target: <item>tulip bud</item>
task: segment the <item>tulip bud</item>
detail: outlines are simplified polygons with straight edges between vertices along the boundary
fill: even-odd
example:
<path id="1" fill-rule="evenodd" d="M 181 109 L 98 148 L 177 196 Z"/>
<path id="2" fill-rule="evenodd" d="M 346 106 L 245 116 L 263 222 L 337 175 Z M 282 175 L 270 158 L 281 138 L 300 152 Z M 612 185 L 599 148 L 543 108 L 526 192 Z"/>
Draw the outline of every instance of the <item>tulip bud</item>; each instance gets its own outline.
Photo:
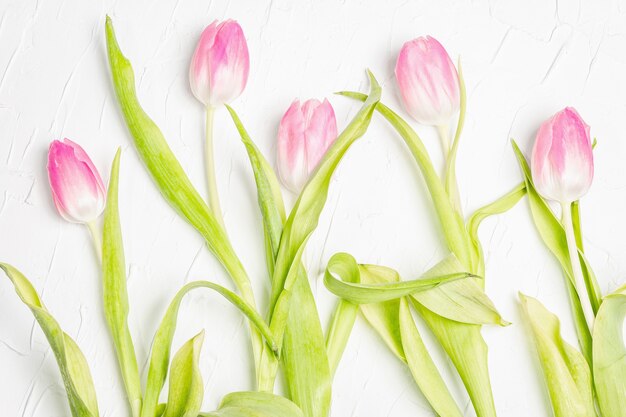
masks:
<path id="1" fill-rule="evenodd" d="M 299 100 L 294 101 L 284 115 L 280 123 L 278 135 L 278 148 L 277 163 L 280 178 L 284 185 L 294 193 L 298 193 L 306 183 L 311 172 L 315 169 L 327 150 L 337 137 L 337 129 L 336 120 L 333 108 L 326 98 L 322 103 L 314 98 L 301 104 Z"/>
<path id="2" fill-rule="evenodd" d="M 247 44 L 241 27 L 236 21 L 228 20 L 220 23 L 214 21 L 203 31 L 192 58 L 190 68 L 190 86 L 194 96 L 206 106 L 218 106 L 230 102 L 238 97 L 242 92 L 247 82 L 249 71 L 249 56 Z"/>
<path id="3" fill-rule="evenodd" d="M 106 190 L 98 171 L 85 151 L 77 144 L 67 139 L 61 141 L 56 140 L 51 143 L 49 148 L 47 169 L 55 205 L 62 217 L 71 222 L 80 223 L 90 223 L 97 219 L 105 208 Z"/>
<path id="4" fill-rule="evenodd" d="M 408 113 L 418 122 L 425 125 L 438 126 L 445 126 L 460 109 L 460 90 L 458 73 L 448 54 L 442 45 L 434 38 L 428 36 L 419 38 L 405 43 L 401 50 L 396 63 L 395 72 L 404 104 Z"/>
<path id="5" fill-rule="evenodd" d="M 538 192 L 545 198 L 563 203 L 570 203 L 579 199 L 587 192 L 592 182 L 594 170 L 592 147 L 590 136 L 590 128 L 573 108 L 568 107 L 555 114 L 552 118 L 543 123 L 538 131 L 532 153 L 531 166 L 533 181 Z"/>

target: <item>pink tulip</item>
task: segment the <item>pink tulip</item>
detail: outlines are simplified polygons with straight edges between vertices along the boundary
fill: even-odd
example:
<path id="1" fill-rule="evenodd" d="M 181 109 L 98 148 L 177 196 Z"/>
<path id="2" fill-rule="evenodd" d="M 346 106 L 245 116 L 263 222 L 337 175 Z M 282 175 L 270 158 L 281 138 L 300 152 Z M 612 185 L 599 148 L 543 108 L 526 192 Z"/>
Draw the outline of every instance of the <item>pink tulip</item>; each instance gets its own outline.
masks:
<path id="1" fill-rule="evenodd" d="M 434 38 L 428 36 L 419 38 L 405 43 L 401 50 L 396 63 L 395 72 L 404 104 L 408 113 L 417 121 L 422 124 L 434 126 L 445 126 L 460 109 L 460 91 L 458 73 L 448 54 L 442 45 Z"/>
<path id="2" fill-rule="evenodd" d="M 594 167 L 589 125 L 584 122 L 575 109 L 568 107 L 555 114 L 552 118 L 543 123 L 538 131 L 532 153 L 531 165 L 533 181 L 538 192 L 545 198 L 566 204 L 580 199 L 589 189 L 593 179 Z"/>
<path id="3" fill-rule="evenodd" d="M 247 82 L 249 71 L 249 56 L 247 44 L 241 27 L 236 21 L 228 20 L 222 22 L 214 21 L 203 31 L 192 58 L 190 68 L 190 86 L 195 97 L 207 106 L 218 106 L 230 102 L 238 97 L 242 92 Z"/>
<path id="4" fill-rule="evenodd" d="M 105 208 L 106 190 L 98 171 L 85 151 L 77 144 L 67 139 L 61 141 L 56 140 L 51 143 L 49 148 L 47 169 L 55 205 L 62 217 L 71 222 L 87 224 L 97 219 Z"/>
<path id="5" fill-rule="evenodd" d="M 278 135 L 278 147 L 277 164 L 280 177 L 284 185 L 293 192 L 298 193 L 307 181 L 311 172 L 315 169 L 327 150 L 337 137 L 337 129 L 336 120 L 333 108 L 326 98 L 322 103 L 314 98 L 301 104 L 299 100 L 294 101 L 284 115 L 280 123 Z"/>

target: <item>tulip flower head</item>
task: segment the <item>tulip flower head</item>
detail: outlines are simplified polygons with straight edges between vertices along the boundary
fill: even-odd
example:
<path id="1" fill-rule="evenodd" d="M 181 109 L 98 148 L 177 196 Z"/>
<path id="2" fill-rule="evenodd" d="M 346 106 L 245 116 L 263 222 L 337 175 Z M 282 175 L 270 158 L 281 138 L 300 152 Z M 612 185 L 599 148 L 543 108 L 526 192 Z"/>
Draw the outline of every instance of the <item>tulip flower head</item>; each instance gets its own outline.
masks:
<path id="1" fill-rule="evenodd" d="M 311 173 L 316 167 L 328 149 L 337 137 L 337 127 L 335 115 L 333 108 L 326 98 L 322 103 L 314 98 L 301 104 L 299 100 L 294 101 L 284 115 L 280 123 L 278 135 L 278 149 L 277 162 L 280 179 L 291 192 L 298 193 L 306 183 Z"/>
<path id="2" fill-rule="evenodd" d="M 49 148 L 47 169 L 54 202 L 58 211 L 62 217 L 71 222 L 88 224 L 96 220 L 104 210 L 106 198 L 106 189 L 96 168 L 83 148 L 68 139 L 62 141 L 56 140 L 51 143 Z"/>
<path id="3" fill-rule="evenodd" d="M 194 96 L 206 106 L 217 106 L 229 103 L 241 94 L 247 82 L 249 71 L 249 54 L 247 44 L 241 27 L 236 21 L 227 20 L 223 22 L 214 21 L 203 31 L 192 58 L 190 68 L 190 86 Z"/>
<path id="4" fill-rule="evenodd" d="M 533 181 L 538 192 L 545 198 L 563 203 L 570 203 L 579 199 L 588 191 L 592 182 L 594 171 L 592 145 L 589 126 L 585 123 L 575 109 L 568 107 L 555 114 L 552 118 L 543 123 L 538 132 L 532 152 L 531 166 Z"/>
<path id="5" fill-rule="evenodd" d="M 447 125 L 460 108 L 460 88 L 457 70 L 445 49 L 436 39 L 427 36 L 415 39 L 405 43 L 401 50 L 396 63 L 395 73 L 406 110 L 416 121 L 424 125 L 439 126 Z"/>

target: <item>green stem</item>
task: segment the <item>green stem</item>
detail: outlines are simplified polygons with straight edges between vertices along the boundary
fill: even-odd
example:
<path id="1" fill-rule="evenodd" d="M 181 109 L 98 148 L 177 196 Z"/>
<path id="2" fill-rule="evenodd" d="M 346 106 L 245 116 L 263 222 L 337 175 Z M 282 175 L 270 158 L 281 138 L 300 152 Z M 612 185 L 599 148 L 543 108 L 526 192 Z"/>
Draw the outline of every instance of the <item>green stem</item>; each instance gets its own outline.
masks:
<path id="1" fill-rule="evenodd" d="M 215 107 L 211 106 L 206 106 L 205 145 L 205 168 L 209 197 L 209 205 L 215 217 L 225 231 L 225 228 L 222 211 L 220 204 L 215 171 L 215 165 L 213 139 L 213 124 Z"/>
<path id="2" fill-rule="evenodd" d="M 90 233 L 99 262 L 102 263 L 102 241 L 98 230 L 97 221 L 95 220 L 84 224 L 88 229 Z"/>
<path id="3" fill-rule="evenodd" d="M 566 238 L 575 286 L 588 327 L 592 333 L 595 316 L 586 290 L 586 286 L 578 254 L 578 248 L 572 218 L 571 207 L 571 203 L 562 203 L 562 222 L 565 230 Z"/>

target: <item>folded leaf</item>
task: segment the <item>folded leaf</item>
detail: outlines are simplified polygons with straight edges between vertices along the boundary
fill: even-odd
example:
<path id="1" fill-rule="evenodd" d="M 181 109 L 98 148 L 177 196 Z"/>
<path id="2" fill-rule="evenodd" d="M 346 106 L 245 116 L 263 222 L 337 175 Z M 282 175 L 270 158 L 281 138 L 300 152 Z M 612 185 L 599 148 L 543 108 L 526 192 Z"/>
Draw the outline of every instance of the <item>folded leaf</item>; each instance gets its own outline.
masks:
<path id="1" fill-rule="evenodd" d="M 111 18 L 106 19 L 106 35 L 109 64 L 118 101 L 137 150 L 159 190 L 167 202 L 204 237 L 208 246 L 228 272 L 247 303 L 254 307 L 255 301 L 249 279 L 240 261 L 237 257 L 222 227 L 193 185 L 168 145 L 161 131 L 151 118 L 147 115 L 141 106 L 136 95 L 134 73 L 131 64 L 122 53 L 117 42 Z M 261 336 L 252 328 L 252 342 L 256 360 L 262 347 Z"/>
<path id="2" fill-rule="evenodd" d="M 208 288 L 217 292 L 240 310 L 266 339 L 273 351 L 277 351 L 277 346 L 267 325 L 254 309 L 236 294 L 216 284 L 206 281 L 195 281 L 185 285 L 176 295 L 170 304 L 160 324 L 153 341 L 143 406 L 141 417 L 155 417 L 159 396 L 165 382 L 170 357 L 171 345 L 177 323 L 177 318 L 180 304 L 184 296 L 190 291 L 197 288 Z"/>
<path id="3" fill-rule="evenodd" d="M 126 283 L 126 268 L 118 207 L 119 165 L 120 161 L 120 149 L 114 159 L 109 182 L 106 208 L 104 216 L 102 263 L 103 273 L 103 287 L 104 309 L 106 319 L 114 344 L 127 395 L 130 403 L 132 415 L 138 417 L 140 413 L 142 400 L 141 385 L 134 346 L 127 322 L 129 307 Z"/>
<path id="4" fill-rule="evenodd" d="M 56 320 L 46 309 L 33 286 L 22 273 L 10 265 L 0 262 L 0 267 L 7 275 L 13 284 L 16 291 L 21 300 L 28 306 L 44 333 L 55 355 L 65 387 L 71 412 L 73 417 L 99 417 L 96 394 L 91 375 L 86 359 L 72 338 L 63 331 Z"/>
<path id="5" fill-rule="evenodd" d="M 589 367 L 583 355 L 561 338 L 559 319 L 551 313 L 536 299 L 520 294 L 523 311 L 529 324 L 548 388 L 555 417 L 592 417 L 596 415 L 594 407 L 591 374 Z"/>
<path id="6" fill-rule="evenodd" d="M 328 357 L 326 352 L 323 332 L 314 298 L 304 268 L 300 265 L 297 277 L 292 289 L 292 306 L 289 312 L 283 343 L 281 356 L 290 397 L 300 408 L 306 417 L 327 417 L 330 408 L 331 394 L 331 376 Z M 257 191 L 258 200 L 262 215 L 266 240 L 266 255 L 270 276 L 274 271 L 274 264 L 278 251 L 285 215 L 284 205 L 279 184 L 274 171 L 250 138 L 235 111 L 227 106 L 244 144 L 253 169 Z M 260 381 L 259 387 L 268 389 L 272 386 L 278 359 L 271 355 L 267 355 L 267 368 L 259 372 L 259 377 L 267 377 L 269 381 Z"/>
<path id="7" fill-rule="evenodd" d="M 202 377 L 199 368 L 199 357 L 204 337 L 204 331 L 201 332 L 184 344 L 174 357 L 172 361 L 170 373 L 170 383 L 167 404 L 162 417 L 197 417 L 202 405 L 204 390 Z"/>
<path id="8" fill-rule="evenodd" d="M 605 417 L 626 417 L 626 348 L 624 336 L 624 324 L 626 317 L 626 285 L 604 299 L 597 314 L 593 332 L 593 375 L 599 407 Z"/>
<path id="9" fill-rule="evenodd" d="M 451 281 L 468 278 L 473 275 L 464 272 L 460 273 L 445 274 L 440 276 L 421 278 L 415 280 L 372 284 L 356 283 L 343 281 L 335 276 L 341 277 L 341 270 L 337 271 L 337 262 L 332 262 L 334 257 L 339 256 L 345 256 L 345 254 L 334 254 L 330 261 L 325 273 L 324 282 L 327 288 L 334 294 L 353 303 L 358 304 L 378 303 L 396 299 L 421 291 L 427 290 Z"/>

